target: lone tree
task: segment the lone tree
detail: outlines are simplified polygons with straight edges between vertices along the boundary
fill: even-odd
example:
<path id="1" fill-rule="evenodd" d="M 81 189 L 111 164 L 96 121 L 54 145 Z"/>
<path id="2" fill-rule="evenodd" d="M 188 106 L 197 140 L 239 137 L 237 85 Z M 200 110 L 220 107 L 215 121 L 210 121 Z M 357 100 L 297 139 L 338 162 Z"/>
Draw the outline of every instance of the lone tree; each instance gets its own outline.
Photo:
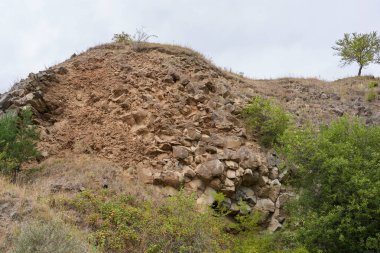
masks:
<path id="1" fill-rule="evenodd" d="M 342 66 L 348 65 L 354 62 L 358 62 L 359 66 L 358 76 L 361 76 L 361 72 L 363 68 L 371 63 L 376 63 L 380 64 L 380 36 L 379 38 L 376 31 L 366 34 L 354 33 L 350 34 L 348 33 L 344 34 L 344 38 L 336 41 L 336 46 L 331 47 L 338 52 L 335 54 L 341 57 Z"/>

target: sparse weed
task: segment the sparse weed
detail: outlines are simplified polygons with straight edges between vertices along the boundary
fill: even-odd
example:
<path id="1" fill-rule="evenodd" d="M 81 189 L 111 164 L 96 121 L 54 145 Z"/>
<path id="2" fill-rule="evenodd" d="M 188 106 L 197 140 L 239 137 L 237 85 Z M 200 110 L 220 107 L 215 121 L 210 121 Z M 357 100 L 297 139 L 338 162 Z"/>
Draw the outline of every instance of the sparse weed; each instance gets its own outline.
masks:
<path id="1" fill-rule="evenodd" d="M 132 40 L 131 36 L 123 31 L 122 32 L 118 34 L 114 34 L 112 41 L 118 43 L 123 43 L 128 44 L 132 42 Z"/>
<path id="2" fill-rule="evenodd" d="M 374 101 L 377 97 L 378 96 L 376 91 L 372 88 L 368 91 L 368 92 L 366 96 L 366 100 L 369 102 L 370 102 Z"/>
<path id="3" fill-rule="evenodd" d="M 378 87 L 378 82 L 374 80 L 372 82 L 371 80 L 368 84 L 368 88 L 371 89 L 377 87 Z"/>
<path id="4" fill-rule="evenodd" d="M 88 244 L 79 238 L 75 232 L 66 225 L 58 221 L 32 221 L 25 224 L 21 227 L 21 230 L 14 240 L 14 246 L 11 252 L 14 253 L 81 253 L 91 252 Z"/>

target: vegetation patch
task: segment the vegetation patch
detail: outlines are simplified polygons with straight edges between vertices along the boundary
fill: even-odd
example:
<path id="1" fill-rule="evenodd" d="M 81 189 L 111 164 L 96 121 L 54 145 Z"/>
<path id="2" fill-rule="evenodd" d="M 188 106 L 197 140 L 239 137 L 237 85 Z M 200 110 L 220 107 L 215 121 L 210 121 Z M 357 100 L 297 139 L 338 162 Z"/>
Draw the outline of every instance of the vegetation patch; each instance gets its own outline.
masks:
<path id="1" fill-rule="evenodd" d="M 368 83 L 368 88 L 371 89 L 377 87 L 378 87 L 378 81 L 373 81 L 375 80 L 371 81 Z"/>
<path id="2" fill-rule="evenodd" d="M 289 166 L 293 167 L 292 181 L 293 185 L 299 188 L 299 197 L 291 211 L 292 215 L 288 219 L 288 230 L 295 231 L 297 239 L 306 246 L 312 252 L 379 252 L 380 248 L 380 136 L 380 127 L 376 126 L 367 127 L 364 123 L 356 119 L 351 120 L 344 117 L 328 126 L 324 126 L 317 130 L 310 127 L 299 129 L 288 130 L 282 138 L 283 150 Z"/>
<path id="3" fill-rule="evenodd" d="M 88 244 L 80 238 L 76 232 L 62 222 L 56 221 L 30 221 L 32 222 L 25 223 L 14 240 L 14 247 L 11 252 L 14 253 L 86 253 L 92 252 L 90 249 Z"/>
<path id="4" fill-rule="evenodd" d="M 245 119 L 248 126 L 251 129 L 258 135 L 261 143 L 266 147 L 270 147 L 278 143 L 279 138 L 285 131 L 288 127 L 290 123 L 290 117 L 281 107 L 270 100 L 260 97 L 254 97 L 250 103 L 243 109 L 242 114 Z"/>
<path id="5" fill-rule="evenodd" d="M 28 109 L 23 109 L 18 116 L 16 113 L 8 113 L 0 117 L 0 172 L 5 175 L 15 178 L 17 173 L 20 171 L 20 167 L 22 163 L 36 158 L 39 154 L 36 147 L 36 142 L 38 139 L 38 135 L 35 127 L 32 122 L 32 112 Z"/>
<path id="6" fill-rule="evenodd" d="M 378 96 L 377 92 L 373 89 L 375 88 L 372 88 L 367 92 L 366 99 L 369 103 L 370 102 L 374 101 Z"/>
<path id="7" fill-rule="evenodd" d="M 155 203 L 147 201 L 141 202 L 130 196 L 115 196 L 111 191 L 105 190 L 100 193 L 86 192 L 81 193 L 73 199 L 67 199 L 62 202 L 66 208 L 77 211 L 80 215 L 83 225 L 91 228 L 90 241 L 103 252 L 218 252 L 225 252 L 229 247 L 230 241 L 227 234 L 223 232 L 223 222 L 209 213 L 199 211 L 194 197 L 181 192 L 177 195 L 168 198 L 161 203 Z"/>

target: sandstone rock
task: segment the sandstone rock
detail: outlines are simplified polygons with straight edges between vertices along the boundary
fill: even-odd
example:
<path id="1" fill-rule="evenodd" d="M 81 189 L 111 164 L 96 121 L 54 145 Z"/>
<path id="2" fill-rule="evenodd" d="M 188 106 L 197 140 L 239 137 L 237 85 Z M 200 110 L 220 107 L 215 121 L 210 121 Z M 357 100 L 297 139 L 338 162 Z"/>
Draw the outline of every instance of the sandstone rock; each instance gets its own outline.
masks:
<path id="1" fill-rule="evenodd" d="M 204 180 L 209 181 L 214 177 L 218 177 L 222 175 L 224 170 L 224 164 L 218 160 L 213 160 L 201 164 L 197 166 L 196 171 L 195 171 L 198 176 Z"/>
<path id="2" fill-rule="evenodd" d="M 211 135 L 209 141 L 210 145 L 212 145 L 216 147 L 223 148 L 224 144 L 224 138 L 220 137 L 222 136 L 216 135 Z"/>
<path id="3" fill-rule="evenodd" d="M 240 138 L 232 136 L 231 136 L 224 138 L 224 143 L 223 147 L 227 149 L 230 149 L 235 150 L 239 149 L 241 145 L 241 141 Z"/>
<path id="4" fill-rule="evenodd" d="M 187 139 L 191 140 L 195 140 L 196 141 L 200 140 L 202 136 L 200 131 L 197 130 L 193 128 L 189 128 L 191 129 L 187 129 L 187 131 L 185 131 L 185 135 Z"/>
<path id="5" fill-rule="evenodd" d="M 188 149 L 182 146 L 173 146 L 173 156 L 174 158 L 183 160 L 187 158 L 189 156 L 189 152 Z"/>
<path id="6" fill-rule="evenodd" d="M 237 155 L 239 158 L 240 162 L 240 166 L 245 169 L 254 169 L 258 168 L 259 164 L 258 160 L 254 152 L 247 147 L 242 147 L 237 151 Z"/>
<path id="7" fill-rule="evenodd" d="M 225 161 L 226 166 L 230 169 L 235 170 L 237 170 L 239 167 L 238 163 L 237 163 L 233 161 L 227 160 L 229 161 Z"/>
<path id="8" fill-rule="evenodd" d="M 163 171 L 163 172 L 155 174 L 154 173 L 153 183 L 156 184 L 160 185 L 169 186 L 176 188 L 176 189 L 179 188 L 180 184 L 181 184 L 180 177 L 179 173 L 174 171 Z"/>
<path id="9" fill-rule="evenodd" d="M 200 179 L 196 178 L 189 182 L 186 186 L 190 188 L 191 190 L 196 191 L 200 190 L 203 191 L 205 187 L 203 181 Z"/>
<path id="10" fill-rule="evenodd" d="M 287 201 L 292 197 L 292 195 L 288 193 L 281 193 L 278 197 L 276 203 L 276 207 L 278 208 L 282 208 Z"/>
<path id="11" fill-rule="evenodd" d="M 239 167 L 236 171 L 236 177 L 243 177 L 244 173 L 245 172 L 243 168 Z"/>
<path id="12" fill-rule="evenodd" d="M 235 179 L 236 177 L 236 172 L 233 170 L 227 170 L 226 177 L 227 175 L 227 178 L 231 179 Z"/>
<path id="13" fill-rule="evenodd" d="M 274 232 L 280 230 L 282 228 L 282 224 L 276 219 L 271 219 L 271 220 L 269 224 L 268 229 L 269 231 Z"/>
<path id="14" fill-rule="evenodd" d="M 223 185 L 220 179 L 218 178 L 214 178 L 209 184 L 210 187 L 218 191 L 223 187 Z"/>
<path id="15" fill-rule="evenodd" d="M 193 169 L 188 166 L 185 166 L 183 169 L 183 173 L 185 177 L 187 177 L 191 179 L 195 177 L 196 175 L 196 174 Z"/>
<path id="16" fill-rule="evenodd" d="M 269 178 L 273 180 L 278 178 L 279 174 L 279 171 L 277 167 L 273 167 L 269 172 Z"/>
<path id="17" fill-rule="evenodd" d="M 144 183 L 148 184 L 152 184 L 153 182 L 153 175 L 152 170 L 146 167 L 142 167 L 137 170 L 137 173 L 140 180 Z"/>
<path id="18" fill-rule="evenodd" d="M 211 206 L 215 200 L 214 197 L 216 193 L 216 191 L 210 187 L 207 187 L 203 193 L 197 200 L 197 204 L 201 204 Z"/>
<path id="19" fill-rule="evenodd" d="M 233 181 L 231 179 L 227 178 L 226 179 L 224 183 L 225 186 L 228 187 L 234 187 L 235 185 Z"/>
<path id="20" fill-rule="evenodd" d="M 268 199 L 258 199 L 255 208 L 255 210 L 264 211 L 274 212 L 275 210 L 275 205 L 272 200 Z"/>
<path id="21" fill-rule="evenodd" d="M 259 190 L 259 194 L 258 194 L 260 198 L 268 198 L 272 200 L 273 202 L 277 202 L 276 201 L 280 193 L 281 186 L 279 185 L 267 185 L 265 186 Z"/>

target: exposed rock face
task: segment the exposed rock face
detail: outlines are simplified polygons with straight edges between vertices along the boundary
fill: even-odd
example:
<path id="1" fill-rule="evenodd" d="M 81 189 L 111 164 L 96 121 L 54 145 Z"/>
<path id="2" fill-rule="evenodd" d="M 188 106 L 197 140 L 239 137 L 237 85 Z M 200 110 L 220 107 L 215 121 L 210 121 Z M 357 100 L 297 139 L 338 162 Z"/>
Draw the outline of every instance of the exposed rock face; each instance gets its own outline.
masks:
<path id="1" fill-rule="evenodd" d="M 63 63 L 37 74 L 30 74 L 28 78 L 19 82 L 8 92 L 0 96 L 0 113 L 30 105 L 41 130 L 40 148 L 51 157 L 63 151 L 77 153 L 90 153 L 116 162 L 131 178 L 172 190 L 182 188 L 196 193 L 200 203 L 212 204 L 212 194 L 217 191 L 227 195 L 226 205 L 238 212 L 238 202 L 244 199 L 252 210 L 259 210 L 267 214 L 267 222 L 273 231 L 279 229 L 283 220 L 281 208 L 288 197 L 280 184 L 285 172 L 279 170 L 279 160 L 276 154 L 263 150 L 253 137 L 247 133 L 238 115 L 240 108 L 246 104 L 253 95 L 264 94 L 269 91 L 257 87 L 261 83 L 228 74 L 209 64 L 206 60 L 189 50 L 177 47 L 148 45 L 146 49 L 138 53 L 125 46 L 110 44 L 94 48 L 83 54 L 72 58 Z M 301 93 L 310 92 L 323 101 L 337 104 L 330 110 L 322 110 L 340 115 L 348 110 L 338 95 L 331 93 L 322 93 L 316 89 L 312 90 L 290 80 L 286 82 L 278 80 L 279 85 Z M 353 104 L 356 114 L 378 119 L 379 115 L 370 116 L 374 108 L 356 100 Z M 300 99 L 289 98 L 289 107 L 293 110 Z"/>

